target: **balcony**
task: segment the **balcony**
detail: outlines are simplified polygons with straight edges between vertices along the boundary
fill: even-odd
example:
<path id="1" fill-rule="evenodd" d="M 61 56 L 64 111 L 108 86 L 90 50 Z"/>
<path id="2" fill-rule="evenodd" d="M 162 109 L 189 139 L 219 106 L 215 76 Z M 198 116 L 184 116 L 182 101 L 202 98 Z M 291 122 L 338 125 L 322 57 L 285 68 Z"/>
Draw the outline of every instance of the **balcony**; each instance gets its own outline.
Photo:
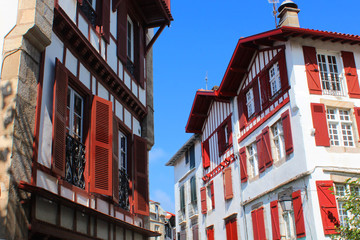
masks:
<path id="1" fill-rule="evenodd" d="M 344 85 L 344 77 L 341 75 L 329 74 L 327 75 L 323 75 L 321 76 L 322 88 L 322 94 L 324 95 L 341 96 L 345 96 Z"/>
<path id="2" fill-rule="evenodd" d="M 178 220 L 180 225 L 186 224 L 186 222 L 185 209 L 182 209 L 178 211 L 178 215 L 176 216 L 178 216 Z"/>
<path id="3" fill-rule="evenodd" d="M 85 182 L 84 173 L 86 160 L 85 157 L 85 146 L 80 142 L 78 140 L 67 134 L 66 139 L 66 155 L 65 176 L 65 180 L 70 183 L 80 188 L 84 189 L 85 187 Z"/>
<path id="4" fill-rule="evenodd" d="M 189 203 L 188 208 L 188 215 L 190 219 L 197 216 L 198 214 L 197 202 L 192 202 L 194 203 Z"/>
<path id="5" fill-rule="evenodd" d="M 124 169 L 119 169 L 119 205 L 122 209 L 129 210 L 129 178 L 127 174 Z"/>

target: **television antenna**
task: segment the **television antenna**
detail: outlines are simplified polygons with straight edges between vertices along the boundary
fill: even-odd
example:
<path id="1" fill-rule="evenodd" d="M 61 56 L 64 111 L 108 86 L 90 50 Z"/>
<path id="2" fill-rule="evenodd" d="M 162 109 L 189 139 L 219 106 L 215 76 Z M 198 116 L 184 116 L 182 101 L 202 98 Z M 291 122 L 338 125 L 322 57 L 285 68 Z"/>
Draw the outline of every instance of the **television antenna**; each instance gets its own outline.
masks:
<path id="1" fill-rule="evenodd" d="M 206 90 L 208 90 L 208 72 L 206 72 L 205 80 L 206 84 Z"/>
<path id="2" fill-rule="evenodd" d="M 276 7 L 276 3 L 279 3 L 279 0 L 268 0 L 268 2 L 273 4 L 273 14 L 275 21 L 275 25 L 277 29 L 278 25 L 277 27 L 276 12 L 277 14 Z"/>

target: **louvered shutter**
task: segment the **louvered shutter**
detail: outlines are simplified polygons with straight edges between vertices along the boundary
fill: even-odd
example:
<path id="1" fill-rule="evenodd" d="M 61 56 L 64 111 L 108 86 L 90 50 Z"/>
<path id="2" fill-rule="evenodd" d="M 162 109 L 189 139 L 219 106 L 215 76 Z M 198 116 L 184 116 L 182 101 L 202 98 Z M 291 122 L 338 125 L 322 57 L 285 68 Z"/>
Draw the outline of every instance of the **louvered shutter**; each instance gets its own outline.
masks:
<path id="1" fill-rule="evenodd" d="M 360 108 L 358 107 L 354 107 L 354 113 L 356 121 L 358 133 L 358 134 L 360 138 Z"/>
<path id="2" fill-rule="evenodd" d="M 303 46 L 303 50 L 306 73 L 309 91 L 312 94 L 317 94 L 321 95 L 322 94 L 320 77 L 319 72 L 316 55 L 316 49 L 313 47 Z"/>
<path id="3" fill-rule="evenodd" d="M 55 75 L 54 89 L 53 102 L 53 129 L 52 160 L 52 168 L 55 173 L 63 177 L 65 176 L 65 169 L 66 147 L 66 125 L 67 105 L 67 101 L 68 79 L 67 70 L 63 64 L 56 58 Z"/>
<path id="4" fill-rule="evenodd" d="M 336 230 L 336 228 L 340 226 L 338 212 L 336 202 L 336 200 L 333 189 L 333 181 L 316 181 L 317 193 L 318 195 L 321 214 L 324 232 L 325 235 L 334 234 L 339 234 Z"/>
<path id="5" fill-rule="evenodd" d="M 197 224 L 192 227 L 193 240 L 198 240 L 199 239 L 198 232 L 198 225 Z"/>
<path id="6" fill-rule="evenodd" d="M 127 62 L 127 13 L 127 9 L 126 0 L 121 0 L 118 7 L 117 16 L 118 20 L 117 29 L 117 41 L 118 39 L 117 52 L 118 57 L 125 65 Z"/>
<path id="7" fill-rule="evenodd" d="M 257 77 L 254 81 L 253 86 L 254 101 L 255 109 L 255 114 L 259 113 L 261 110 L 261 105 L 260 107 L 261 103 L 260 100 L 259 85 Z"/>
<path id="8" fill-rule="evenodd" d="M 252 220 L 253 235 L 253 239 L 256 240 L 261 240 L 259 239 L 258 226 L 257 211 L 258 210 L 254 210 L 251 212 Z"/>
<path id="9" fill-rule="evenodd" d="M 225 200 L 231 199 L 233 197 L 232 182 L 231 166 L 224 169 L 224 188 Z"/>
<path id="10" fill-rule="evenodd" d="M 237 229 L 237 219 L 235 218 L 234 217 L 231 221 L 230 219 L 231 223 L 231 234 L 232 238 L 230 239 L 235 240 L 239 239 L 238 238 Z"/>
<path id="11" fill-rule="evenodd" d="M 98 0 L 99 4 L 101 1 L 101 11 L 98 11 L 98 7 L 97 9 L 97 13 L 101 13 L 97 15 L 99 22 L 98 20 L 98 25 L 101 26 L 101 34 L 106 42 L 109 43 L 110 41 L 110 10 L 111 12 L 110 4 L 110 0 L 102 0 L 100 1 Z"/>
<path id="12" fill-rule="evenodd" d="M 248 178 L 247 171 L 247 162 L 246 151 L 246 147 L 242 147 L 240 150 L 240 168 L 241 178 L 241 182 L 246 182 Z"/>
<path id="13" fill-rule="evenodd" d="M 227 131 L 228 141 L 228 145 L 231 146 L 233 142 L 232 135 L 232 126 L 231 117 L 232 116 L 228 117 L 227 126 Z"/>
<path id="14" fill-rule="evenodd" d="M 134 206 L 135 204 L 134 212 L 139 214 L 149 216 L 149 197 L 148 168 L 148 163 L 147 144 L 147 140 L 136 135 L 134 135 L 134 154 L 135 171 L 134 194 Z"/>
<path id="15" fill-rule="evenodd" d="M 214 240 L 214 231 L 213 227 L 209 227 L 208 229 L 207 227 L 207 240 Z"/>
<path id="16" fill-rule="evenodd" d="M 288 78 L 287 71 L 286 63 L 285 50 L 281 50 L 279 54 L 280 56 L 278 57 L 280 57 L 278 62 L 279 66 L 280 76 L 281 84 L 281 88 L 283 91 L 288 88 L 289 84 Z"/>
<path id="17" fill-rule="evenodd" d="M 296 231 L 297 238 L 301 238 L 306 236 L 305 231 L 305 225 L 304 220 L 302 203 L 301 194 L 301 190 L 299 190 L 297 191 L 292 193 L 292 198 L 294 214 L 295 221 Z"/>
<path id="18" fill-rule="evenodd" d="M 231 223 L 230 221 L 226 221 L 225 225 L 226 227 L 226 239 L 228 240 L 232 240 L 231 231 Z"/>
<path id="19" fill-rule="evenodd" d="M 292 153 L 294 149 L 293 148 L 292 133 L 291 129 L 290 116 L 290 111 L 288 110 L 281 114 L 281 116 L 283 129 L 285 146 L 285 150 L 287 155 L 291 154 Z"/>
<path id="20" fill-rule="evenodd" d="M 202 214 L 206 214 L 207 213 L 207 209 L 206 194 L 206 187 L 202 187 L 200 190 L 201 196 L 201 208 Z"/>
<path id="21" fill-rule="evenodd" d="M 202 154 L 203 164 L 203 168 L 206 169 L 210 166 L 210 162 L 209 147 L 209 140 L 207 140 L 202 143 Z"/>
<path id="22" fill-rule="evenodd" d="M 315 138 L 316 146 L 330 146 L 330 140 L 328 132 L 328 128 L 327 124 L 325 107 L 324 104 L 312 103 L 311 104 L 312 118 L 314 129 L 315 127 Z"/>
<path id="23" fill-rule="evenodd" d="M 269 77 L 269 71 L 267 68 L 260 77 L 260 85 L 261 93 L 261 101 L 263 109 L 267 107 L 269 104 L 269 99 L 271 94 L 270 90 Z"/>
<path id="24" fill-rule="evenodd" d="M 273 240 L 279 240 L 281 239 L 280 230 L 279 214 L 278 207 L 278 201 L 276 200 L 271 202 L 270 201 L 271 215 L 272 233 Z"/>
<path id="25" fill-rule="evenodd" d="M 119 154 L 118 135 L 118 124 L 115 115 L 113 115 L 113 200 L 118 203 L 119 201 Z"/>
<path id="26" fill-rule="evenodd" d="M 221 156 L 225 149 L 225 130 L 224 125 L 223 125 L 219 127 L 218 134 L 218 146 L 219 156 Z"/>
<path id="27" fill-rule="evenodd" d="M 271 147 L 270 138 L 269 128 L 267 125 L 262 131 L 263 142 L 262 147 L 262 155 L 264 159 L 266 167 L 268 167 L 272 166 L 273 162 Z"/>
<path id="28" fill-rule="evenodd" d="M 214 185 L 212 180 L 210 183 L 210 191 L 211 191 L 210 193 L 211 197 L 212 209 L 215 209 L 215 200 L 214 193 L 215 195 L 214 189 Z"/>
<path id="29" fill-rule="evenodd" d="M 113 192 L 112 178 L 113 174 L 113 169 L 112 136 L 113 132 L 112 113 L 112 102 L 108 101 L 97 96 L 94 96 L 92 105 L 91 120 L 91 148 L 90 155 L 91 153 L 90 164 L 90 192 L 111 196 Z"/>
<path id="30" fill-rule="evenodd" d="M 237 98 L 238 102 L 238 107 L 239 121 L 239 125 L 241 131 L 246 125 L 247 121 L 247 115 L 246 106 L 245 95 L 241 92 Z"/>
<path id="31" fill-rule="evenodd" d="M 356 68 L 355 62 L 354 55 L 352 52 L 348 52 L 342 51 L 341 53 L 343 61 L 344 68 L 345 70 L 345 74 L 347 82 L 349 96 L 352 98 L 360 98 L 360 92 L 359 81 Z"/>
<path id="32" fill-rule="evenodd" d="M 263 138 L 261 133 L 260 135 L 256 137 L 256 142 L 258 157 L 258 164 L 259 172 L 264 172 L 266 168 L 265 167 L 265 161 L 264 154 L 265 156 L 263 145 Z"/>
<path id="33" fill-rule="evenodd" d="M 258 209 L 257 209 L 256 213 L 257 215 L 257 219 L 258 223 L 257 224 L 258 228 L 258 232 L 259 240 L 263 240 L 266 239 L 265 223 L 264 216 L 264 208 L 262 207 Z"/>

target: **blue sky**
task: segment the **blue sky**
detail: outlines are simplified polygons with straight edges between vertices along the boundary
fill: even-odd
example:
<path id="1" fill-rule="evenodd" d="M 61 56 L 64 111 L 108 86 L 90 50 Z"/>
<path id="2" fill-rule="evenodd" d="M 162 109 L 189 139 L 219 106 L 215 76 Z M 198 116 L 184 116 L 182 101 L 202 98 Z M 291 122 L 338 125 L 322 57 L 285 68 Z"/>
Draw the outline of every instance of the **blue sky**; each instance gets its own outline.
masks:
<path id="1" fill-rule="evenodd" d="M 174 20 L 169 28 L 165 28 L 153 47 L 154 57 L 154 99 L 155 121 L 155 144 L 150 153 L 150 198 L 161 203 L 164 209 L 174 213 L 174 167 L 166 167 L 165 164 L 191 136 L 184 131 L 196 91 L 201 88 L 205 89 L 205 77 L 208 72 L 208 85 L 210 90 L 214 85 L 220 85 L 223 76 L 239 38 L 270 30 L 275 28 L 275 22 L 272 12 L 272 5 L 265 0 L 171 0 L 171 9 Z M 360 35 L 360 0 L 337 1 L 333 0 L 293 0 L 300 8 L 299 18 L 301 27 Z"/>

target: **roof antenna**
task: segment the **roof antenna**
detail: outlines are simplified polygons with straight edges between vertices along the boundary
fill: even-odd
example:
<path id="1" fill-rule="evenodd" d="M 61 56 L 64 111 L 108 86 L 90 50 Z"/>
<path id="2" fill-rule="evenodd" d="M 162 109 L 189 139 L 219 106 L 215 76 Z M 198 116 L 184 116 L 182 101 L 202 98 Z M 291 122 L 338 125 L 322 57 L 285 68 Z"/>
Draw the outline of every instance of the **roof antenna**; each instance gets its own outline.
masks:
<path id="1" fill-rule="evenodd" d="M 276 3 L 279 3 L 279 0 L 268 0 L 269 3 L 273 3 L 273 15 L 275 19 L 275 25 L 277 29 L 278 27 L 276 17 L 276 12 L 277 14 L 276 7 Z"/>
<path id="2" fill-rule="evenodd" d="M 206 84 L 206 90 L 208 90 L 208 72 L 206 72 L 205 80 Z"/>

